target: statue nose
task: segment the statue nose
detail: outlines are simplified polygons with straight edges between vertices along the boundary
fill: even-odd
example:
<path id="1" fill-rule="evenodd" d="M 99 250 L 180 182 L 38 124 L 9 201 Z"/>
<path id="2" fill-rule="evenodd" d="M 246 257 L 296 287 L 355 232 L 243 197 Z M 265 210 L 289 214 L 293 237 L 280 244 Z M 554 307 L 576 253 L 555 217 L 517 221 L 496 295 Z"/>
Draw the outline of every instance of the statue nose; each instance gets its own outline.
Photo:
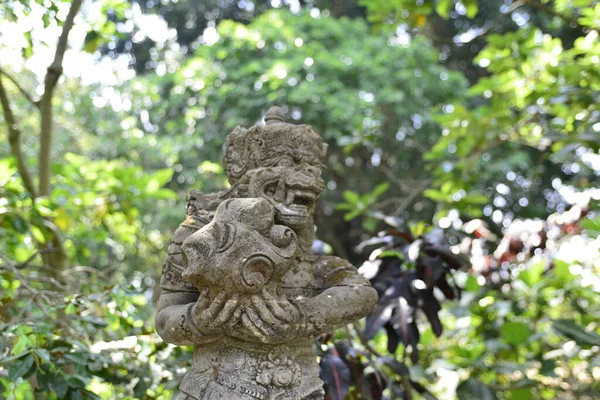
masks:
<path id="1" fill-rule="evenodd" d="M 316 167 L 309 165 L 307 167 L 306 165 L 303 172 L 307 173 L 307 174 L 312 176 L 317 177 L 320 175 L 320 169 Z"/>
<path id="2" fill-rule="evenodd" d="M 194 238 L 193 236 L 184 241 L 182 245 L 182 251 L 184 258 L 188 263 L 190 261 L 195 262 L 199 262 L 205 259 L 209 255 L 210 249 L 210 245 L 206 243 L 202 239 Z"/>

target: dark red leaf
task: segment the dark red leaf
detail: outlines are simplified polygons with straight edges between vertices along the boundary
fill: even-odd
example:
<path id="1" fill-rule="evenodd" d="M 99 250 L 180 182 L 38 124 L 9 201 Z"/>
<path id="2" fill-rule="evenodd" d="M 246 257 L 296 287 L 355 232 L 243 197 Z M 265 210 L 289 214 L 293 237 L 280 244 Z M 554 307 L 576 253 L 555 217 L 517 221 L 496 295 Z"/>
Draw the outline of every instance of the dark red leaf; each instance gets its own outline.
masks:
<path id="1" fill-rule="evenodd" d="M 440 303 L 435 297 L 432 291 L 424 291 L 423 294 L 421 308 L 427 317 L 431 325 L 433 331 L 435 335 L 439 337 L 443 331 L 443 327 L 439 318 L 438 313 L 441 309 Z"/>
<path id="2" fill-rule="evenodd" d="M 441 277 L 436 283 L 436 285 L 442 292 L 447 299 L 452 300 L 456 298 L 456 293 L 454 288 L 447 282 L 445 277 Z"/>
<path id="3" fill-rule="evenodd" d="M 447 264 L 449 268 L 456 270 L 465 268 L 469 266 L 469 263 L 463 256 L 453 253 L 449 247 L 446 246 L 428 245 L 423 246 L 423 251 L 428 254 L 432 256 L 438 256 Z"/>
<path id="4" fill-rule="evenodd" d="M 321 378 L 325 385 L 326 396 L 327 396 L 332 400 L 343 400 L 347 394 L 348 395 L 351 384 L 351 371 L 349 367 L 339 356 L 335 349 L 329 349 L 323 356 L 321 360 Z"/>
<path id="5" fill-rule="evenodd" d="M 387 349 L 389 353 L 394 354 L 395 354 L 397 348 L 400 341 L 400 340 L 399 336 L 397 332 L 394 328 L 392 324 L 388 323 L 384 327 L 386 331 L 388 341 L 387 342 Z"/>

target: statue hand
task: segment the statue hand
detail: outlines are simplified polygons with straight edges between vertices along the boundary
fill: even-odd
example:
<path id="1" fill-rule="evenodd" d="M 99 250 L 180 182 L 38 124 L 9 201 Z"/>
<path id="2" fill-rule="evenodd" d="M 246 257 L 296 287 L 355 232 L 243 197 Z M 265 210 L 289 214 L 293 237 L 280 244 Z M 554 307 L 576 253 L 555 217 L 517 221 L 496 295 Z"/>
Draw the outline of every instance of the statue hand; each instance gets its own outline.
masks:
<path id="1" fill-rule="evenodd" d="M 286 341 L 296 336 L 300 315 L 296 307 L 289 302 L 286 298 L 278 300 L 270 294 L 267 290 L 263 290 L 262 296 L 255 295 L 251 297 L 252 305 L 245 306 L 245 311 L 241 318 L 242 324 L 260 340 L 265 343 L 277 343 Z"/>
<path id="2" fill-rule="evenodd" d="M 227 301 L 225 292 L 220 292 L 211 303 L 208 294 L 208 289 L 206 288 L 201 293 L 196 303 L 192 308 L 192 316 L 195 327 L 201 333 L 206 335 L 224 332 L 236 324 L 239 319 L 241 314 L 241 309 L 238 307 L 239 297 L 236 293 Z"/>

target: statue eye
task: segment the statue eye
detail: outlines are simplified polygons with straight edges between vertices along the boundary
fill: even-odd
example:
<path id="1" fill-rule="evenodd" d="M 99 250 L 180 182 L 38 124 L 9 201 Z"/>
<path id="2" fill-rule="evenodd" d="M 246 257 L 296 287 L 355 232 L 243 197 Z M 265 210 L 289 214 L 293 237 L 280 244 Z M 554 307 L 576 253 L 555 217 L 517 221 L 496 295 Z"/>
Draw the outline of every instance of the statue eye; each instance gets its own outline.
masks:
<path id="1" fill-rule="evenodd" d="M 275 195 L 276 191 L 276 187 L 273 185 L 269 185 L 265 190 L 265 194 L 272 197 Z"/>
<path id="2" fill-rule="evenodd" d="M 292 167 L 294 164 L 293 160 L 291 158 L 287 157 L 283 157 L 277 162 L 277 166 L 284 167 Z"/>

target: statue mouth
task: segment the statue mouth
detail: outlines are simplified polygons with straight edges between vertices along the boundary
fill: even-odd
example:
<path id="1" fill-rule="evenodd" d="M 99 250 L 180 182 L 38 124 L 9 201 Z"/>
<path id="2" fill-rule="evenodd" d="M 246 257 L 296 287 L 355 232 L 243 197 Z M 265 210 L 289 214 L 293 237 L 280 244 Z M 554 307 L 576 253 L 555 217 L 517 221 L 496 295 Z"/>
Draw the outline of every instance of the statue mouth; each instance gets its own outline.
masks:
<path id="1" fill-rule="evenodd" d="M 313 209 L 318 197 L 316 192 L 310 189 L 295 187 L 289 187 L 285 189 L 285 193 L 280 193 L 284 191 L 280 189 L 270 197 L 269 192 L 265 193 L 277 211 L 277 219 L 285 225 L 295 227 L 305 225 L 311 220 Z"/>
<path id="2" fill-rule="evenodd" d="M 299 188 L 289 188 L 287 192 L 286 198 L 284 203 L 289 207 L 297 212 L 302 213 L 306 210 L 311 210 L 316 201 L 316 195 L 313 191 Z"/>

